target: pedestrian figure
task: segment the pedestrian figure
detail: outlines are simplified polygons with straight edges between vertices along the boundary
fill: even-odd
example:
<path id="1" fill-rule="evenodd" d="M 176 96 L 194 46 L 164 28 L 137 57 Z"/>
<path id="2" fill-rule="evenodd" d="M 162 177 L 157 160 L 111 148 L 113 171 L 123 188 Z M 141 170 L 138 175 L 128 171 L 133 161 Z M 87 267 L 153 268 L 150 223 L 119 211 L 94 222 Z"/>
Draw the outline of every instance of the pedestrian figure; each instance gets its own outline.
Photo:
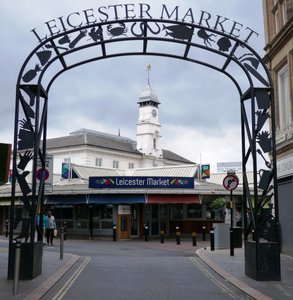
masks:
<path id="1" fill-rule="evenodd" d="M 56 228 L 56 224 L 55 219 L 51 212 L 52 211 L 48 211 L 48 213 L 46 219 L 46 229 L 47 245 L 51 244 L 53 246 L 54 231 Z"/>
<path id="2" fill-rule="evenodd" d="M 45 239 L 46 235 L 47 221 L 47 216 L 44 214 L 42 214 L 43 223 L 41 229 L 40 222 L 40 215 L 38 214 L 37 218 L 37 222 L 36 227 L 38 235 L 38 241 L 43 241 L 43 245 L 46 245 Z"/>

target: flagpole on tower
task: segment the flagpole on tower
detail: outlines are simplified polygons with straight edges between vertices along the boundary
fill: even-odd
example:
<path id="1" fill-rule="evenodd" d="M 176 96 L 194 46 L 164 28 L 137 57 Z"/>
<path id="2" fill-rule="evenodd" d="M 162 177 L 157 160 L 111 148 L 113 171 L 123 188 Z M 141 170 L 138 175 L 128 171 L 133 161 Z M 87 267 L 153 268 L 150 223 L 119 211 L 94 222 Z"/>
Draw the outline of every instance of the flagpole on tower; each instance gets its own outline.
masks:
<path id="1" fill-rule="evenodd" d="M 151 68 L 151 64 L 148 64 L 146 68 L 147 68 L 148 76 L 148 85 L 150 85 L 150 74 Z"/>

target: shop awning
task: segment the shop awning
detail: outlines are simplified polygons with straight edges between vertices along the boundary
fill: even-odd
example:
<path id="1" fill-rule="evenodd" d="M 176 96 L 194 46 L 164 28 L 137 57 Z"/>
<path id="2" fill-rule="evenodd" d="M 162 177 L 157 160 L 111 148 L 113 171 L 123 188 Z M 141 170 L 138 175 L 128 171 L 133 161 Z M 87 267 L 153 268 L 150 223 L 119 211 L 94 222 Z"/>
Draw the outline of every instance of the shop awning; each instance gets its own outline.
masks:
<path id="1" fill-rule="evenodd" d="M 152 204 L 152 203 L 157 204 L 166 204 L 170 203 L 187 204 L 197 203 L 200 204 L 200 202 L 199 195 L 193 195 L 195 194 L 190 195 L 186 195 L 182 194 L 181 195 L 173 194 L 160 194 L 162 195 L 156 194 L 150 194 L 147 199 L 147 203 Z"/>
<path id="2" fill-rule="evenodd" d="M 44 204 L 49 205 L 78 205 L 87 204 L 86 199 L 86 195 L 73 195 L 71 196 L 54 196 L 46 198 Z"/>
<path id="3" fill-rule="evenodd" d="M 10 206 L 11 204 L 11 200 L 0 200 L 0 206 Z M 23 202 L 21 200 L 15 200 L 14 206 L 15 205 L 19 206 L 23 205 Z"/>
<path id="4" fill-rule="evenodd" d="M 129 204 L 142 203 L 146 203 L 145 196 L 144 194 L 90 194 L 88 198 L 88 204 Z"/>

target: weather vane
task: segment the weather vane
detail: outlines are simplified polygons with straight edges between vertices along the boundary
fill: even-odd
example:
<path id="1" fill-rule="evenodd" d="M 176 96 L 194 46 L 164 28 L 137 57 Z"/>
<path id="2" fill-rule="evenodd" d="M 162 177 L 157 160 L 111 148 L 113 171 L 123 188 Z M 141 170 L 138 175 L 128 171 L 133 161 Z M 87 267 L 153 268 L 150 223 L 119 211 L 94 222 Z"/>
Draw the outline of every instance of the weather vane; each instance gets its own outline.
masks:
<path id="1" fill-rule="evenodd" d="M 148 85 L 150 85 L 150 78 L 151 64 L 149 64 L 145 67 L 147 68 L 148 76 Z"/>

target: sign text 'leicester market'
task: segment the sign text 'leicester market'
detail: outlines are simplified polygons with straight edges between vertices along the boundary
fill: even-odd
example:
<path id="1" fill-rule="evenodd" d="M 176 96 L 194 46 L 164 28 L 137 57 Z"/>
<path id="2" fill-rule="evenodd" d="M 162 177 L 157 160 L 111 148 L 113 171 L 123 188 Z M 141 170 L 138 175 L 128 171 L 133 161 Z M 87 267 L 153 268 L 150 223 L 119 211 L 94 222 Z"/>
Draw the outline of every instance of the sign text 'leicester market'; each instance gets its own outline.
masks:
<path id="1" fill-rule="evenodd" d="M 195 11 L 191 8 L 185 9 L 181 9 L 178 5 L 170 9 L 163 3 L 158 15 L 154 15 L 151 6 L 145 3 L 140 3 L 138 4 L 120 4 L 104 6 L 100 6 L 94 9 L 92 8 L 83 10 L 80 12 L 73 12 L 65 16 L 58 17 L 50 20 L 44 23 L 45 27 L 42 35 L 37 28 L 31 30 L 40 42 L 61 33 L 84 26 L 91 25 L 102 22 L 106 22 L 112 20 L 121 21 L 126 20 L 145 19 L 159 19 L 181 21 L 187 23 L 199 25 L 204 27 L 222 32 L 236 38 L 238 38 L 247 43 L 252 36 L 258 36 L 258 33 L 240 23 L 225 17 L 219 15 L 213 16 L 208 12 L 203 10 Z M 134 23 L 131 28 L 132 34 L 135 35 L 140 25 Z"/>
<path id="2" fill-rule="evenodd" d="M 194 189 L 194 178 L 190 177 L 147 177 L 123 176 L 119 177 L 115 176 L 107 177 L 98 177 L 92 176 L 94 177 L 89 177 L 89 188 L 180 188 L 189 188 Z"/>

